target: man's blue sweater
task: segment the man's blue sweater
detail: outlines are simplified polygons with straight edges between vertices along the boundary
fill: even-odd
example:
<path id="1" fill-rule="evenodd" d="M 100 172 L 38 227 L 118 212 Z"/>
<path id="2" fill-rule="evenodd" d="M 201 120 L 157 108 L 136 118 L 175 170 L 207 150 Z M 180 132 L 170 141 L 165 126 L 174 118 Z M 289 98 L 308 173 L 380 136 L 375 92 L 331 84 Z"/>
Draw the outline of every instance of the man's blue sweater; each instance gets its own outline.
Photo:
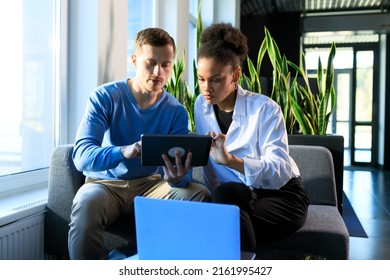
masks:
<path id="1" fill-rule="evenodd" d="M 132 144 L 140 140 L 141 134 L 188 134 L 188 118 L 186 110 L 173 96 L 164 90 L 160 98 L 153 105 L 146 109 L 141 109 L 131 93 L 126 79 L 105 84 L 97 88 L 91 95 L 87 104 L 87 108 L 77 132 L 73 157 L 76 168 L 84 173 L 88 177 L 99 179 L 116 179 L 129 180 L 162 172 L 159 167 L 147 166 L 142 166 L 139 158 L 125 159 L 120 152 L 121 146 Z M 191 177 L 187 177 L 184 181 L 188 181 Z"/>

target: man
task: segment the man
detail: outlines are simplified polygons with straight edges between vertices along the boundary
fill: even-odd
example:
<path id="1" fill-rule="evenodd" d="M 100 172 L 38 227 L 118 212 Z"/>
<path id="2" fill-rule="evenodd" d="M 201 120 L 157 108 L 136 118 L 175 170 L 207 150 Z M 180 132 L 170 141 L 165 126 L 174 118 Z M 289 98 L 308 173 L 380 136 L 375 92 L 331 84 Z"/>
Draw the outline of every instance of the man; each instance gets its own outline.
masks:
<path id="1" fill-rule="evenodd" d="M 135 42 L 135 51 L 131 58 L 136 73 L 134 78 L 105 84 L 97 88 L 90 96 L 85 113 L 78 130 L 75 143 L 73 158 L 76 167 L 86 175 L 86 182 L 78 191 L 73 202 L 68 243 L 70 259 L 100 259 L 106 255 L 103 238 L 104 229 L 114 222 L 121 215 L 133 212 L 133 198 L 138 195 L 156 198 L 201 201 L 210 201 L 210 194 L 204 186 L 190 181 L 191 177 L 190 167 L 191 161 L 191 153 L 182 164 L 180 155 L 176 155 L 176 164 L 172 165 L 164 155 L 163 178 L 161 177 L 159 167 L 141 166 L 140 155 L 142 148 L 140 140 L 141 134 L 188 134 L 188 116 L 183 106 L 163 88 L 169 78 L 176 50 L 173 38 L 164 30 L 157 28 L 149 28 L 138 32 Z"/>

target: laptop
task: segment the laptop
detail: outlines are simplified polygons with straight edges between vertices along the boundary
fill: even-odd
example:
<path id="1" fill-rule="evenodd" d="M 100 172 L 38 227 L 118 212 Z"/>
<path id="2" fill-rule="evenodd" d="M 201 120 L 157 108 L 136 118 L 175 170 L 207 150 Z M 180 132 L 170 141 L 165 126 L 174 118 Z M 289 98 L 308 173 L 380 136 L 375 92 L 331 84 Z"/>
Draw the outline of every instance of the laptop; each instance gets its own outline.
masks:
<path id="1" fill-rule="evenodd" d="M 137 246 L 138 254 L 130 257 L 127 259 L 152 260 L 229 260 L 254 259 L 255 255 L 254 253 L 240 251 L 240 219 L 239 208 L 234 205 L 159 199 L 137 196 L 134 201 Z"/>
<path id="2" fill-rule="evenodd" d="M 178 152 L 181 156 L 182 163 L 184 162 L 189 151 L 193 153 L 191 164 L 193 166 L 202 166 L 207 165 L 210 151 L 212 138 L 208 135 L 184 134 L 186 135 L 170 135 L 148 134 L 143 134 L 141 137 L 142 146 L 141 161 L 142 165 L 147 166 L 163 166 L 165 164 L 162 158 L 162 154 L 166 154 L 170 160 L 172 164 L 175 164 L 175 154 Z"/>

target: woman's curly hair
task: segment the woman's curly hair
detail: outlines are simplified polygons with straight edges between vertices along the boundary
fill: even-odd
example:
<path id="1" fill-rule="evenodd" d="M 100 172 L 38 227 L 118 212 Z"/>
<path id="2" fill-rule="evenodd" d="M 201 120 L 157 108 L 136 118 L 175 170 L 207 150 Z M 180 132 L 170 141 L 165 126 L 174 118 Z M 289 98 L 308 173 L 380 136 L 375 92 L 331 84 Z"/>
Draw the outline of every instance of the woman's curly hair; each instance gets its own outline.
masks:
<path id="1" fill-rule="evenodd" d="M 229 23 L 215 23 L 203 30 L 200 37 L 200 46 L 198 50 L 198 58 L 212 58 L 222 63 L 226 64 L 230 63 L 240 67 L 247 57 L 248 51 L 247 38 L 239 29 L 234 27 Z"/>

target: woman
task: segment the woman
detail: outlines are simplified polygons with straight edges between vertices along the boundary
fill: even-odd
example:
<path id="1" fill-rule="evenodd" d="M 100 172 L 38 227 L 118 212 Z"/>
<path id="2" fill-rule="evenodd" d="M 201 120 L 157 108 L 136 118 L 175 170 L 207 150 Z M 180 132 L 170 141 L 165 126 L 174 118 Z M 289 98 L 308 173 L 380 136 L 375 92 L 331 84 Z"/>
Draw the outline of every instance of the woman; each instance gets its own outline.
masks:
<path id="1" fill-rule="evenodd" d="M 306 220 L 308 201 L 307 194 L 301 182 L 299 170 L 293 159 L 289 156 L 287 134 L 280 107 L 272 100 L 264 95 L 247 91 L 237 84 L 242 73 L 241 66 L 248 54 L 247 38 L 239 30 L 226 23 L 216 23 L 205 29 L 201 35 L 197 61 L 198 65 L 197 73 L 199 85 L 202 92 L 198 97 L 195 104 L 195 117 L 197 134 L 210 134 L 213 138 L 209 164 L 204 169 L 205 181 L 212 192 L 213 202 L 238 205 L 240 209 L 241 223 L 241 250 L 255 251 L 256 244 L 287 236 L 300 228 Z"/>

